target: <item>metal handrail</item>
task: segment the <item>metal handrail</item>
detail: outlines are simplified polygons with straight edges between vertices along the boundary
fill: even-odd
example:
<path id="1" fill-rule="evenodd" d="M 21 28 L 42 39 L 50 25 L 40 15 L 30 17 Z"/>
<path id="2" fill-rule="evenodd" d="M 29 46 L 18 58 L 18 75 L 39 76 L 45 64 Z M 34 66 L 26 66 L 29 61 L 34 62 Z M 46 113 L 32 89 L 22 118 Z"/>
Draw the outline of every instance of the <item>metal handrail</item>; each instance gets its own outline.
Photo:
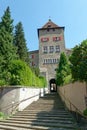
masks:
<path id="1" fill-rule="evenodd" d="M 41 95 L 39 94 L 41 93 L 37 94 L 28 98 L 24 99 L 19 102 L 18 101 L 13 104 L 12 103 L 7 106 L 5 106 L 1 109 L 6 110 L 12 108 L 13 108 L 12 110 L 12 112 L 14 108 L 14 111 L 15 111 L 18 106 L 23 102 L 35 97 Z"/>
<path id="2" fill-rule="evenodd" d="M 80 108 L 78 108 L 67 98 L 66 98 L 64 94 L 58 90 L 59 92 L 60 98 L 62 94 L 63 98 L 64 96 L 65 101 L 68 101 L 70 105 L 70 110 L 72 105 L 73 107 L 76 111 L 75 110 L 76 113 L 81 115 L 83 118 L 87 119 L 87 116 L 83 115 L 83 113 L 78 109 Z"/>
<path id="3" fill-rule="evenodd" d="M 35 97 L 39 96 L 41 94 L 37 94 L 35 95 L 30 97 L 22 100 L 15 105 L 14 110 L 23 102 Z"/>

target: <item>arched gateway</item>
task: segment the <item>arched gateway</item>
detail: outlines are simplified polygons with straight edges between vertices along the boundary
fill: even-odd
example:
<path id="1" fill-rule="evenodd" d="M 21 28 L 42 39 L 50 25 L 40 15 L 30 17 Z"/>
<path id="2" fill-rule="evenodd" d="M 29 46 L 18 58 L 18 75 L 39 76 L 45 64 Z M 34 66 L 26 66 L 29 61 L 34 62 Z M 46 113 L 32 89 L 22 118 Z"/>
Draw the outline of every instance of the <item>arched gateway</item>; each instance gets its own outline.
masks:
<path id="1" fill-rule="evenodd" d="M 49 82 L 50 86 L 50 92 L 57 92 L 57 88 L 56 81 L 55 79 L 51 79 Z"/>

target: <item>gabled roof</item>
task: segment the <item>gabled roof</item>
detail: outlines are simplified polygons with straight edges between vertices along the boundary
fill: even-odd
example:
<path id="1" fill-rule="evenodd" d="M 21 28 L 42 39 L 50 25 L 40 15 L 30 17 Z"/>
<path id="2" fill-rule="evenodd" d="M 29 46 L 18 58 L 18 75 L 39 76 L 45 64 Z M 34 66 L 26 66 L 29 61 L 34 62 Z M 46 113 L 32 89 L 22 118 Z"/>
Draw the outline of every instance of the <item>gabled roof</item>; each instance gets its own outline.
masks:
<path id="1" fill-rule="evenodd" d="M 36 31 L 38 31 L 38 38 L 39 36 L 39 32 L 40 30 L 53 29 L 63 29 L 63 31 L 65 27 L 61 27 L 52 22 L 50 18 L 49 21 L 43 26 L 41 27 L 43 28 L 40 28 Z"/>
<path id="2" fill-rule="evenodd" d="M 49 20 L 42 28 L 42 29 L 49 28 L 58 28 L 59 26 L 52 22 L 50 18 Z"/>

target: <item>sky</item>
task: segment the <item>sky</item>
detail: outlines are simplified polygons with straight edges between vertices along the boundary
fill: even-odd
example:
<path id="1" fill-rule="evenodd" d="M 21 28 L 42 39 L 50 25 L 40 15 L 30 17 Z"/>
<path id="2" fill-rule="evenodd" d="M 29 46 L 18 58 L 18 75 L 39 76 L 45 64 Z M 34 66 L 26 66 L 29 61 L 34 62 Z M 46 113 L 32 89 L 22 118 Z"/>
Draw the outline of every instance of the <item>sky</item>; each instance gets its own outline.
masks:
<path id="1" fill-rule="evenodd" d="M 39 45 L 38 37 L 37 33 L 37 29 L 42 27 L 44 24 L 48 22 L 49 18 L 56 24 L 59 26 L 61 26 L 65 27 L 64 35 L 65 37 L 65 42 L 66 48 L 70 49 L 80 44 L 83 40 L 87 39 L 87 0 L 0 0 L 0 22 L 1 20 L 2 15 L 3 17 L 4 12 L 8 6 L 10 7 L 11 17 L 14 21 L 13 24 L 14 26 L 18 24 L 18 22 L 22 22 L 23 27 L 26 41 L 28 49 L 31 51 L 33 50 L 37 50 Z"/>

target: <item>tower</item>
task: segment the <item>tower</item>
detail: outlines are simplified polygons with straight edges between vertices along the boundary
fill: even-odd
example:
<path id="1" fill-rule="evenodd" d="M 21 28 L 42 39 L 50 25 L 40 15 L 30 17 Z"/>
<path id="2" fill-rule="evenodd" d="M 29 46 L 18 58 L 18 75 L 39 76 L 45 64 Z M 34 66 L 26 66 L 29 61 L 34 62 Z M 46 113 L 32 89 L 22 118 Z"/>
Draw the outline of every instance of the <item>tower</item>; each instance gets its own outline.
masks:
<path id="1" fill-rule="evenodd" d="M 49 19 L 49 20 L 43 27 L 38 29 L 39 46 L 39 67 L 41 74 L 45 76 L 49 85 L 49 89 L 52 89 L 52 85 L 57 83 L 55 83 L 56 72 L 56 68 L 57 68 L 60 57 L 61 52 L 65 52 L 65 47 L 64 32 L 64 27 L 61 27 L 59 26 L 54 23 Z"/>

